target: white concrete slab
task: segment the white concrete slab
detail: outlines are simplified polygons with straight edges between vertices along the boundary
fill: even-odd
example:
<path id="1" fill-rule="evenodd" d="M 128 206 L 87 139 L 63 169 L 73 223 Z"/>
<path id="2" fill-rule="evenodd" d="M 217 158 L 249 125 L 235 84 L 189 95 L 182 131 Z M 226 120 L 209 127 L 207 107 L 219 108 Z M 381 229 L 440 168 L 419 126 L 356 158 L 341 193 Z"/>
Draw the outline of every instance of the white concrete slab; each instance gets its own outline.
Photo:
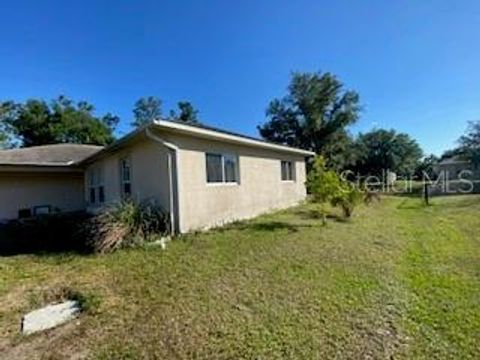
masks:
<path id="1" fill-rule="evenodd" d="M 81 310 L 78 301 L 67 301 L 62 303 L 48 306 L 31 312 L 23 316 L 21 328 L 22 333 L 26 335 L 52 328 L 67 322 L 75 318 Z"/>

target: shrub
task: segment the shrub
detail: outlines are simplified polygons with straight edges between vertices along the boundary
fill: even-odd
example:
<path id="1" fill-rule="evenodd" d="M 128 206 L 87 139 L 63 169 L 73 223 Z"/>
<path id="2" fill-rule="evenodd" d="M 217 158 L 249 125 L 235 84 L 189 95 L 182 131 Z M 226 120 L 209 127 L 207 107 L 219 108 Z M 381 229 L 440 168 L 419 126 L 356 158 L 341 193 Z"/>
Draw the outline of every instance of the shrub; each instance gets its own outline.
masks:
<path id="1" fill-rule="evenodd" d="M 362 200 L 363 196 L 363 192 L 350 182 L 343 179 L 335 172 L 326 168 L 325 160 L 321 156 L 317 156 L 313 163 L 312 168 L 307 177 L 307 190 L 312 194 L 314 202 L 321 203 L 325 203 L 329 202 L 332 206 L 340 206 L 342 209 L 345 217 L 351 217 L 354 209 Z"/>
<path id="2" fill-rule="evenodd" d="M 378 202 L 382 201 L 381 200 L 381 196 L 379 192 L 373 191 L 364 190 L 365 195 L 364 198 L 364 203 L 368 205 L 375 201 Z"/>
<path id="3" fill-rule="evenodd" d="M 169 216 L 161 207 L 154 203 L 150 202 L 144 202 L 137 204 L 131 201 L 126 201 L 115 205 L 94 217 L 86 224 L 85 230 L 85 234 L 93 251 L 101 253 L 106 253 L 111 252 L 119 248 L 130 247 L 141 244 L 152 239 L 155 236 L 164 235 L 170 232 L 170 227 Z"/>
<path id="4" fill-rule="evenodd" d="M 363 193 L 357 188 L 352 184 L 344 181 L 334 197 L 332 197 L 331 202 L 332 206 L 341 206 L 344 216 L 347 218 L 351 217 L 355 207 L 363 201 Z"/>
<path id="5" fill-rule="evenodd" d="M 44 215 L 25 219 L 16 220 L 0 226 L 0 255 L 8 255 L 22 253 L 57 252 L 95 252 L 106 253 L 122 247 L 130 247 L 148 241 L 157 236 L 166 234 L 170 232 L 169 216 L 161 207 L 152 202 L 143 202 L 137 205 L 129 200 L 116 205 L 95 216 L 82 212 Z"/>

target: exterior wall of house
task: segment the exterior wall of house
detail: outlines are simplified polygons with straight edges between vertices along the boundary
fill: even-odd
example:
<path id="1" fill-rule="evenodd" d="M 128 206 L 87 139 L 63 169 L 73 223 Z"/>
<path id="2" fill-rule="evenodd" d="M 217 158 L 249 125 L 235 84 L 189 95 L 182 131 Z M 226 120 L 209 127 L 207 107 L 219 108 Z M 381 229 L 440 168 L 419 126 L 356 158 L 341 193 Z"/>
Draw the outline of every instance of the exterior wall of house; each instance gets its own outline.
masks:
<path id="1" fill-rule="evenodd" d="M 178 163 L 179 198 L 180 216 L 180 232 L 187 232 L 191 230 L 208 228 L 236 220 L 250 218 L 274 209 L 285 208 L 296 204 L 305 199 L 306 195 L 305 180 L 305 157 L 287 152 L 276 151 L 254 147 L 175 134 L 163 134 L 163 138 L 179 146 Z M 206 152 L 234 154 L 238 157 L 239 173 L 239 183 L 207 183 L 206 170 Z M 282 160 L 292 161 L 295 165 L 295 181 L 281 181 L 281 164 Z"/>
<path id="2" fill-rule="evenodd" d="M 1 172 L 0 177 L 0 221 L 9 220 L 18 218 L 18 212 L 22 209 L 29 209 L 33 212 L 34 207 L 39 206 L 50 206 L 52 210 L 57 210 L 63 212 L 75 211 L 84 209 L 85 204 L 83 194 L 83 173 L 74 174 L 64 173 L 34 172 Z"/>
<path id="3" fill-rule="evenodd" d="M 125 158 L 129 159 L 131 166 L 131 195 L 133 200 L 137 202 L 146 201 L 155 201 L 168 212 L 169 193 L 168 178 L 167 155 L 167 149 L 148 139 L 142 138 L 136 142 L 98 160 L 87 167 L 85 174 L 85 192 L 84 196 L 88 210 L 93 211 L 104 206 L 113 204 L 121 201 L 122 197 L 120 172 L 120 161 Z M 103 204 L 97 203 L 90 203 L 89 194 L 90 190 L 89 177 L 89 172 L 97 168 L 100 170 L 105 197 L 105 201 Z"/>
<path id="4" fill-rule="evenodd" d="M 477 180 L 480 174 L 479 169 L 474 168 L 468 161 L 459 161 L 456 162 L 441 163 L 434 165 L 433 169 L 436 174 L 444 176 L 451 180 L 462 178 L 466 179 L 471 178 Z"/>
<path id="5" fill-rule="evenodd" d="M 177 158 L 179 229 L 182 233 L 198 229 L 204 229 L 237 220 L 250 218 L 269 211 L 288 207 L 296 204 L 305 199 L 306 195 L 305 182 L 305 159 L 303 155 L 236 144 L 161 131 L 154 131 L 158 137 L 178 147 Z M 89 210 L 94 210 L 121 200 L 120 160 L 126 157 L 130 159 L 132 176 L 132 197 L 135 201 L 156 200 L 165 210 L 169 211 L 170 195 L 168 164 L 168 149 L 157 142 L 144 137 L 134 143 L 103 157 L 87 167 L 85 179 L 85 197 Z M 206 152 L 237 155 L 239 171 L 239 183 L 207 183 L 206 164 Z M 96 168 L 101 168 L 105 197 L 105 204 L 89 204 L 88 172 Z M 281 181 L 281 160 L 294 162 L 294 181 Z"/>

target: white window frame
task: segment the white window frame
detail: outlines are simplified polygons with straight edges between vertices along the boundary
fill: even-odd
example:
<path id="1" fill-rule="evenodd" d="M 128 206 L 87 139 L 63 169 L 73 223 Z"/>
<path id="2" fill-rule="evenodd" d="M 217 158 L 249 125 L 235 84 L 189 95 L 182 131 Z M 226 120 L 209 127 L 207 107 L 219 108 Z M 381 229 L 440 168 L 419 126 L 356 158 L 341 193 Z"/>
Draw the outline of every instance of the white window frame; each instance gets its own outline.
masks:
<path id="1" fill-rule="evenodd" d="M 95 203 L 96 205 L 96 198 L 97 200 L 95 189 L 95 182 L 94 178 L 95 168 L 91 168 L 88 172 L 88 180 L 87 178 L 88 184 L 88 191 L 87 195 L 88 199 L 88 204 L 94 205 Z M 92 190 L 93 192 L 93 201 L 92 198 Z"/>
<path id="2" fill-rule="evenodd" d="M 205 168 L 206 182 L 208 186 L 235 186 L 240 184 L 240 172 L 239 157 L 237 154 L 226 152 L 220 152 L 210 151 L 205 153 Z M 207 161 L 208 155 L 220 156 L 221 160 L 221 167 L 222 177 L 221 181 L 217 181 L 213 182 L 208 180 L 208 165 Z M 225 157 L 232 157 L 235 161 L 235 181 L 226 181 Z"/>
<path id="3" fill-rule="evenodd" d="M 280 177 L 282 182 L 295 182 L 296 180 L 296 173 L 295 162 L 291 160 L 281 160 L 280 165 Z M 286 168 L 290 170 L 290 172 L 285 173 L 287 174 L 286 179 L 284 179 L 283 174 L 283 168 L 284 164 L 291 164 Z"/>
<path id="4" fill-rule="evenodd" d="M 88 172 L 88 203 L 91 205 L 101 205 L 105 203 L 105 191 L 103 173 L 103 169 L 99 166 L 91 168 Z M 103 201 L 100 201 L 100 188 L 103 188 Z M 93 190 L 94 200 L 92 203 L 91 198 L 92 190 Z"/>
<path id="5" fill-rule="evenodd" d="M 133 192 L 132 189 L 132 164 L 131 157 L 129 156 L 125 156 L 120 159 L 120 165 L 119 163 L 120 171 L 120 191 L 122 199 L 127 199 L 131 197 Z M 129 178 L 127 182 L 124 178 L 124 162 L 128 164 L 129 172 Z M 128 194 L 125 193 L 125 187 L 126 183 L 130 185 L 130 193 Z"/>
<path id="6" fill-rule="evenodd" d="M 49 205 L 39 205 L 33 207 L 33 216 L 46 215 L 52 213 L 52 207 Z"/>

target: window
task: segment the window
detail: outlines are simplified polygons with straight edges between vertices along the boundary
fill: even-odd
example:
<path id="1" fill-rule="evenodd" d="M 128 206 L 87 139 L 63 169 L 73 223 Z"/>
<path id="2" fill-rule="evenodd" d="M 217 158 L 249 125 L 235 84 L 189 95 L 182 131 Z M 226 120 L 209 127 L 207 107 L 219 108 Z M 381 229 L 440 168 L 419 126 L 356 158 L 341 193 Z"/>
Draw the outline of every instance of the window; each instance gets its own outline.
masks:
<path id="1" fill-rule="evenodd" d="M 222 165 L 222 156 L 217 154 L 206 154 L 207 178 L 207 182 L 212 183 L 219 182 L 223 182 Z"/>
<path id="2" fill-rule="evenodd" d="M 281 161 L 281 180 L 284 181 L 293 181 L 295 180 L 294 175 L 294 165 L 292 161 Z"/>
<path id="3" fill-rule="evenodd" d="M 90 187 L 89 201 L 91 204 L 95 204 L 96 200 L 96 194 L 95 189 L 94 187 Z"/>
<path id="4" fill-rule="evenodd" d="M 101 204 L 105 202 L 105 195 L 103 181 L 103 173 L 101 167 L 97 167 L 91 169 L 88 174 L 89 192 L 89 203 L 94 204 L 98 203 Z"/>
<path id="5" fill-rule="evenodd" d="M 232 154 L 220 154 L 206 153 L 206 161 L 207 183 L 239 183 L 238 157 Z"/>
<path id="6" fill-rule="evenodd" d="M 101 185 L 98 189 L 98 195 L 99 203 L 104 203 L 105 201 L 104 187 L 102 186 Z"/>
<path id="7" fill-rule="evenodd" d="M 39 206 L 35 206 L 33 210 L 34 217 L 35 216 L 42 215 L 46 215 L 51 213 L 51 207 L 48 205 L 43 205 Z"/>
<path id="8" fill-rule="evenodd" d="M 131 162 L 129 158 L 124 158 L 120 160 L 120 170 L 121 188 L 122 196 L 123 198 L 127 198 L 131 196 L 132 192 L 131 181 Z"/>
<path id="9" fill-rule="evenodd" d="M 237 157 L 233 155 L 228 154 L 223 156 L 224 162 L 224 176 L 225 182 L 230 183 L 234 183 L 238 182 L 238 174 Z"/>

